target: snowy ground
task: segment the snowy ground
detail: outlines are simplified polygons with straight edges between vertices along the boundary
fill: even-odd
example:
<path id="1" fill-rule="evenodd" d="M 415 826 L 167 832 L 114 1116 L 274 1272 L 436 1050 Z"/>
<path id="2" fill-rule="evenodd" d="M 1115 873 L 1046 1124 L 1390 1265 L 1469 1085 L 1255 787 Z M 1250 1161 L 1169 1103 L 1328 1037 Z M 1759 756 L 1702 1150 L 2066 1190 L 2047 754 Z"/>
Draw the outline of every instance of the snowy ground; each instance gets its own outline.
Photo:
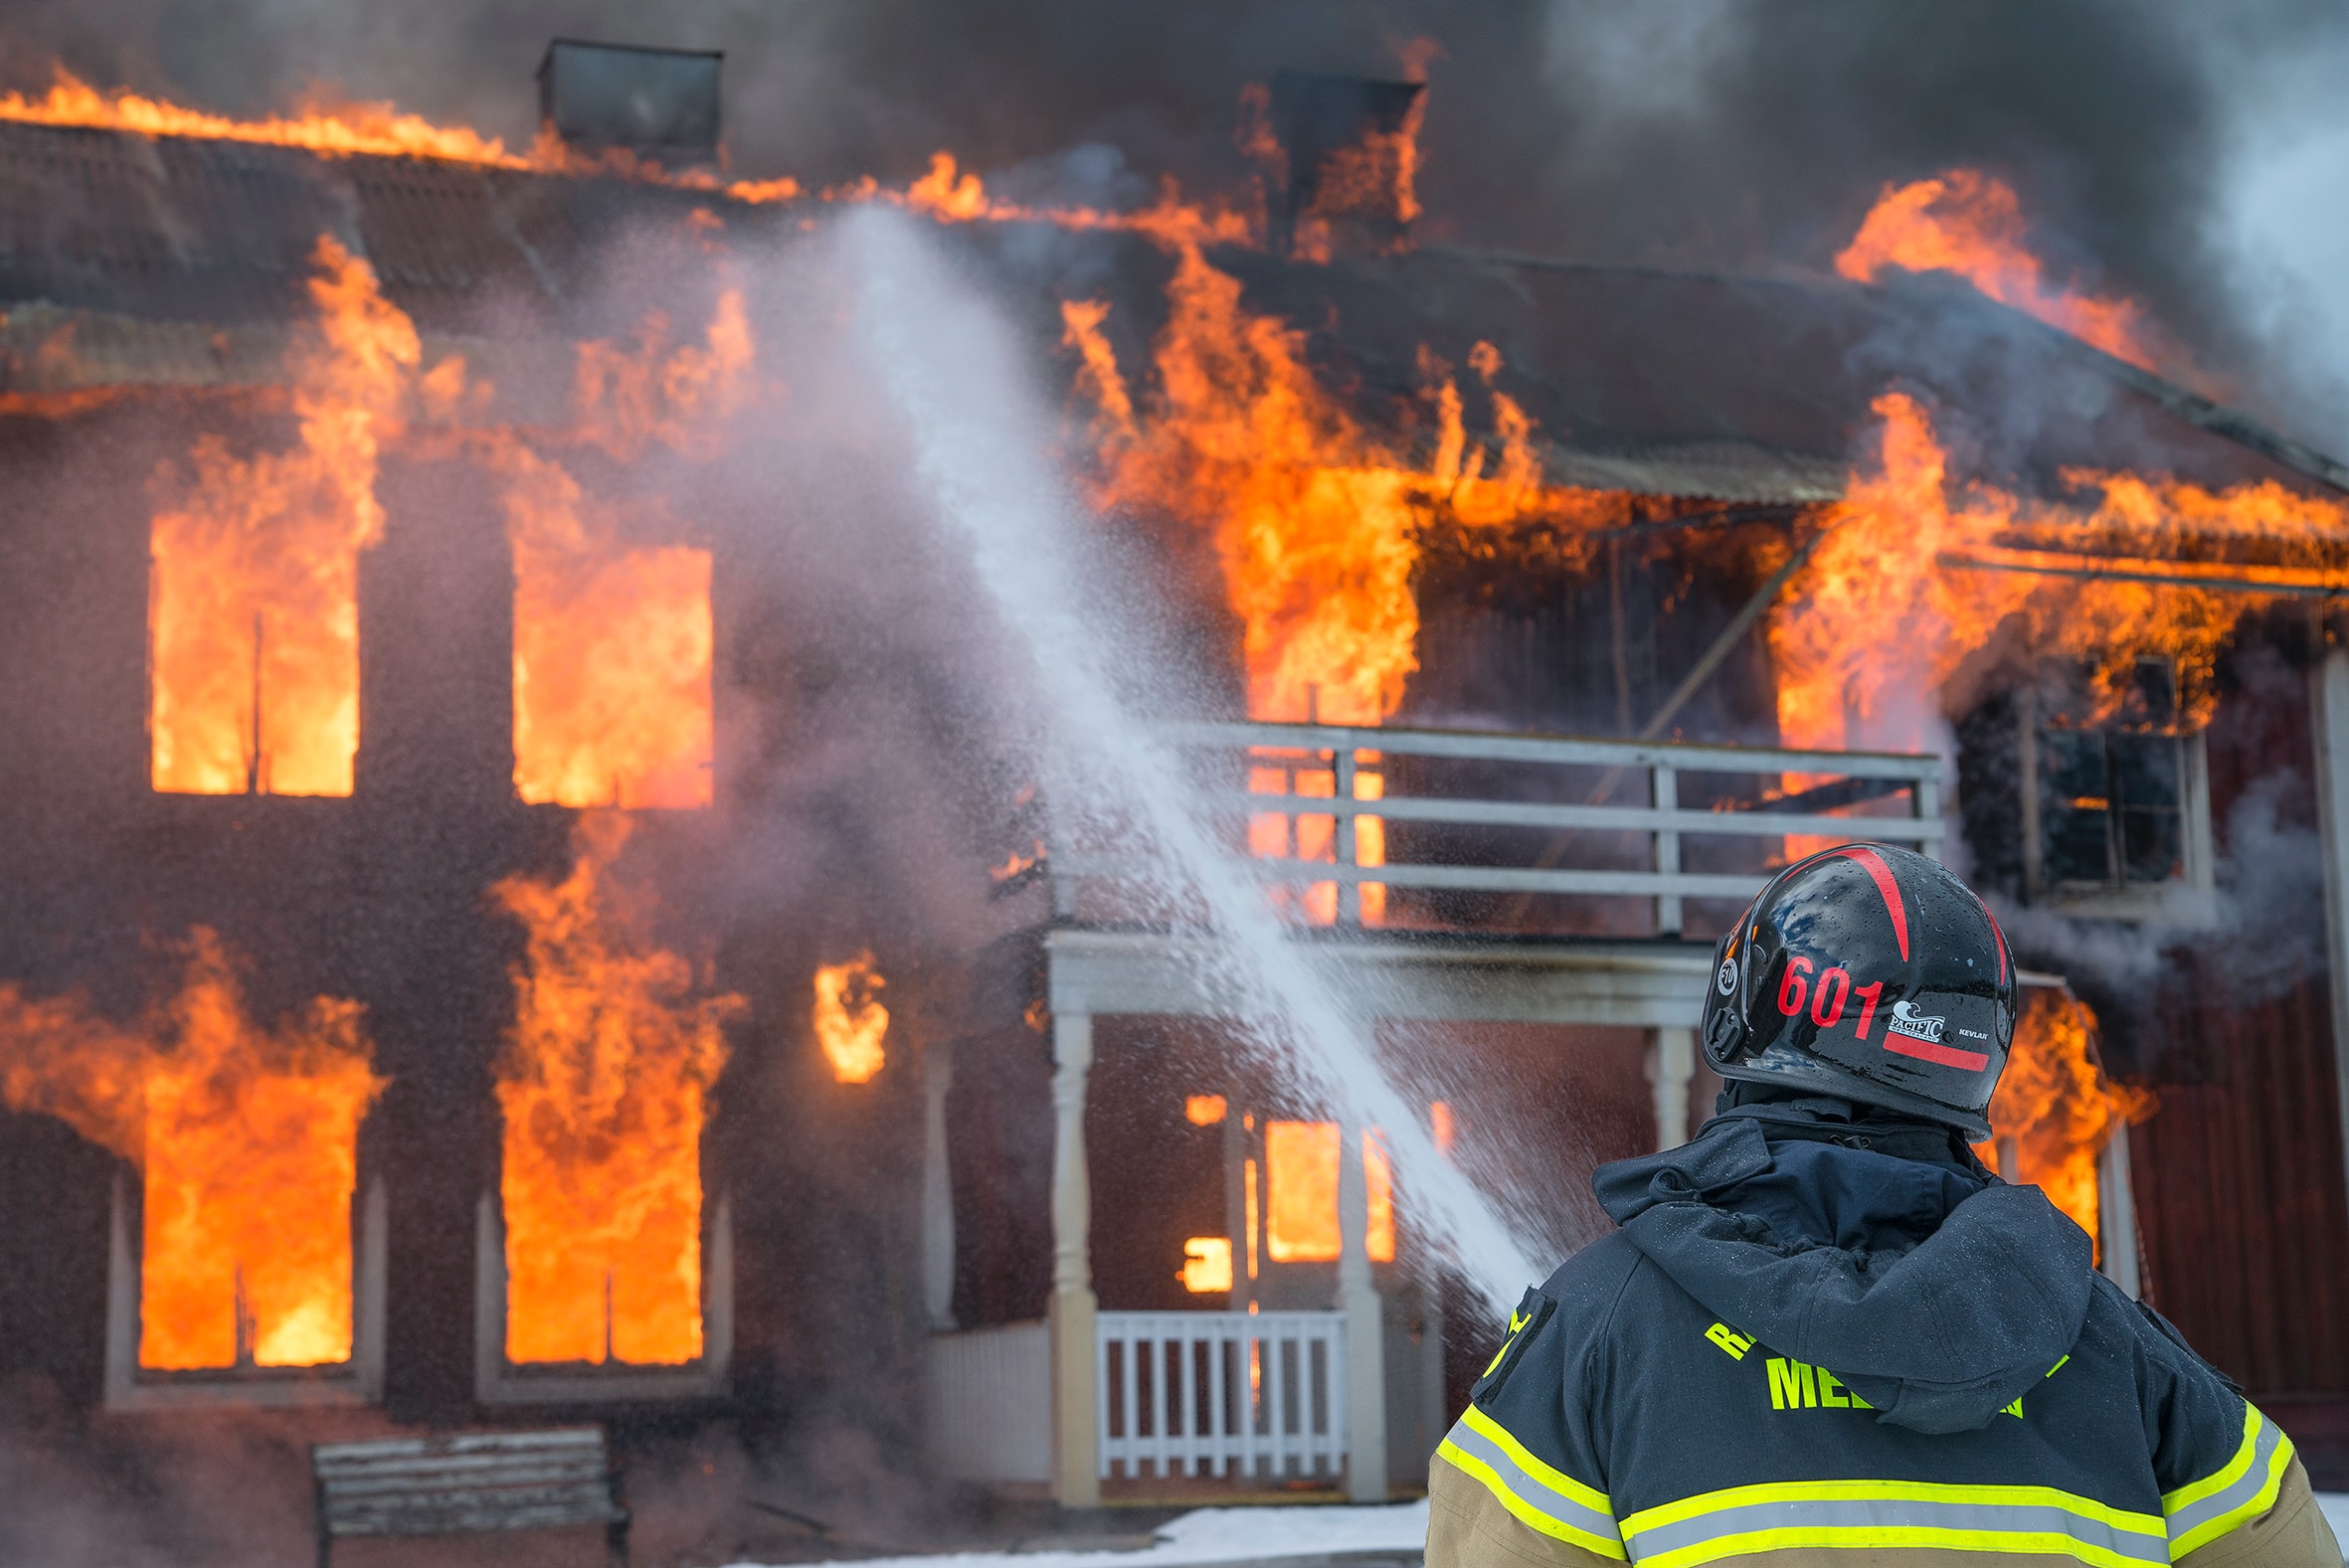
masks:
<path id="1" fill-rule="evenodd" d="M 1388 1506 L 1271 1505 L 1198 1509 L 1161 1525 L 1155 1544 L 1140 1550 L 974 1552 L 860 1560 L 854 1568 L 1170 1568 L 1357 1555 L 1398 1556 L 1420 1552 L 1426 1539 L 1427 1505 L 1424 1501 Z M 2338 1500 L 2349 1511 L 2349 1495 Z"/>
<path id="2" fill-rule="evenodd" d="M 1354 1554 L 1395 1556 L 1418 1552 L 1424 1544 L 1428 1506 L 1423 1502 L 1389 1506 L 1276 1505 L 1198 1509 L 1162 1525 L 1152 1546 L 1137 1550 L 975 1552 L 861 1560 L 855 1568 L 1188 1568 L 1283 1559 L 1324 1559 Z M 2317 1493 L 2317 1499 L 2338 1537 L 2349 1541 L 2349 1493 Z"/>

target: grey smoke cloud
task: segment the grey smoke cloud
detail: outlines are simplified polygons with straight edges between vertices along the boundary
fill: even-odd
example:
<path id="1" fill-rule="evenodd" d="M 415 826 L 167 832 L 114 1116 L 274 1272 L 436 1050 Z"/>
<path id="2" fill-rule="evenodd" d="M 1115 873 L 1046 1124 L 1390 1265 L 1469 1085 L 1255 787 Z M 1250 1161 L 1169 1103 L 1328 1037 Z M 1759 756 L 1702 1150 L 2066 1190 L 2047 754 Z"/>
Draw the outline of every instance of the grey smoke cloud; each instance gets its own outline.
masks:
<path id="1" fill-rule="evenodd" d="M 973 166 L 1099 197 L 1173 171 L 1194 186 L 1229 186 L 1248 172 L 1229 138 L 1238 88 L 1283 65 L 1390 75 L 1410 39 L 1434 40 L 1423 190 L 1430 213 L 1469 240 L 1604 259 L 1736 266 L 1825 265 L 1885 182 L 1977 163 L 2017 183 L 2057 265 L 2137 295 L 2208 364 L 2282 399 L 2323 379 L 2260 373 L 2260 354 L 2280 340 L 2274 300 L 2319 296 L 2328 332 L 2349 333 L 2349 304 L 2332 306 L 2324 272 L 2346 240 L 2307 209 L 2345 145 L 2323 88 L 2349 45 L 2349 22 L 2331 8 L 2274 0 L 2203 13 L 2102 0 L 1845 3 L 1823 0 L 1485 3 L 1205 0 L 1177 7 L 1071 0 L 701 0 L 653 9 L 621 0 L 479 0 L 402 8 L 354 0 L 17 0 L 0 26 L 0 84 L 40 87 L 55 60 L 84 75 L 245 113 L 282 107 L 320 86 L 528 141 L 534 127 L 533 66 L 554 34 L 726 50 L 729 141 L 737 170 L 826 182 L 865 173 L 901 180 L 944 146 Z"/>

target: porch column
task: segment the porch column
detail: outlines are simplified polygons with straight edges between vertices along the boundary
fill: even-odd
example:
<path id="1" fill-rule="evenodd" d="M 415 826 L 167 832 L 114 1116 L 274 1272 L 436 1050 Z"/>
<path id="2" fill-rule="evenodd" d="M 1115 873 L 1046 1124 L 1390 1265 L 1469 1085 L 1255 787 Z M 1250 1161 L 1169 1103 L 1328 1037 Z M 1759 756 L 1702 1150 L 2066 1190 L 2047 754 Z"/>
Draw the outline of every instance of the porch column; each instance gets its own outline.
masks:
<path id="1" fill-rule="evenodd" d="M 954 1285 L 955 1237 L 951 1170 L 945 1108 L 953 1077 L 953 1047 L 950 1040 L 931 1044 L 924 1057 L 925 1130 L 921 1196 L 922 1274 L 924 1301 L 932 1330 L 945 1331 L 955 1327 L 952 1310 Z"/>
<path id="2" fill-rule="evenodd" d="M 2327 934 L 2326 956 L 2332 1011 L 2338 1118 L 2345 1134 L 2349 1134 L 2349 650 L 2333 646 L 2310 672 L 2312 737 L 2321 837 Z"/>
<path id="3" fill-rule="evenodd" d="M 1368 1208 L 1361 1127 L 1342 1121 L 1339 1181 L 1340 1240 L 1339 1308 L 1344 1317 L 1348 1448 L 1347 1472 L 1350 1500 L 1359 1503 L 1387 1501 L 1388 1492 L 1381 1304 L 1373 1282 L 1367 1250 Z"/>
<path id="4" fill-rule="evenodd" d="M 1052 1090 L 1055 1124 L 1052 1195 L 1053 1275 L 1049 1313 L 1053 1375 L 1053 1497 L 1063 1507 L 1099 1506 L 1096 1299 L 1090 1280 L 1090 1193 L 1084 1128 L 1087 1081 L 1092 1058 L 1092 1017 L 1086 1013 L 1054 1012 L 1054 1073 Z"/>
<path id="5" fill-rule="evenodd" d="M 1695 1030 L 1685 1028 L 1659 1028 L 1651 1031 L 1645 1067 L 1646 1076 L 1652 1087 L 1658 1151 L 1667 1150 L 1686 1144 L 1690 1134 L 1689 1097 L 1695 1072 Z"/>

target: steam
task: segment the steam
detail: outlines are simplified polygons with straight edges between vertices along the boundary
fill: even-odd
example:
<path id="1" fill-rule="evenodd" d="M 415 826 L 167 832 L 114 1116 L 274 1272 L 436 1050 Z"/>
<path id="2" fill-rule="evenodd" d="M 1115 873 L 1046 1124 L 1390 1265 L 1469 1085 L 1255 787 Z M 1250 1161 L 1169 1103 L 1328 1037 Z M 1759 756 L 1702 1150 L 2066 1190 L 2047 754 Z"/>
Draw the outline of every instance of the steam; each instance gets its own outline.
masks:
<path id="1" fill-rule="evenodd" d="M 1050 798 L 1058 810 L 1140 842 L 1165 904 L 1208 911 L 1212 988 L 1224 992 L 1260 1047 L 1281 1054 L 1308 1093 L 1386 1135 L 1400 1176 L 1399 1189 L 1455 1251 L 1464 1273 L 1498 1307 L 1506 1307 L 1533 1273 L 1519 1240 L 1463 1175 L 1437 1152 L 1416 1108 L 1379 1071 L 1372 1054 L 1373 1011 L 1341 996 L 1289 942 L 1254 878 L 1235 862 L 1187 784 L 1180 756 L 1146 720 L 1190 710 L 1178 675 L 1133 627 L 1148 625 L 1119 591 L 1079 567 L 1079 510 L 1043 461 L 1051 423 L 1019 371 L 1013 336 L 937 259 L 914 224 L 895 214 L 867 210 L 839 226 L 839 262 L 858 281 L 856 330 L 909 434 L 916 475 L 944 525 L 969 549 L 974 580 L 1021 652 L 1034 692 Z"/>

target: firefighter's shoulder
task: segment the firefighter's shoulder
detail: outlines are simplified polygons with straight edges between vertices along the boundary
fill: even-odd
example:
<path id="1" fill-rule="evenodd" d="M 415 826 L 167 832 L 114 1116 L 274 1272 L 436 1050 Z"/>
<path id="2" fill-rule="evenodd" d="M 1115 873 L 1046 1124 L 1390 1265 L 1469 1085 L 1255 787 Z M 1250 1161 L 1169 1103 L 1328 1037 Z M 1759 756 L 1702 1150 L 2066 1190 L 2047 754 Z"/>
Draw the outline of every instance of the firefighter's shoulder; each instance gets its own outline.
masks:
<path id="1" fill-rule="evenodd" d="M 1620 1234 L 1608 1236 L 1575 1254 L 1538 1288 L 1529 1289 L 1509 1315 L 1504 1339 L 1473 1387 L 1469 1404 L 1431 1462 L 1428 1568 L 1485 1568 L 1502 1563 L 1565 1565 L 1624 1560 L 1626 1554 L 1606 1490 L 1605 1461 L 1592 1417 L 1592 1355 L 1607 1339 L 1614 1310 L 1642 1258 Z"/>

